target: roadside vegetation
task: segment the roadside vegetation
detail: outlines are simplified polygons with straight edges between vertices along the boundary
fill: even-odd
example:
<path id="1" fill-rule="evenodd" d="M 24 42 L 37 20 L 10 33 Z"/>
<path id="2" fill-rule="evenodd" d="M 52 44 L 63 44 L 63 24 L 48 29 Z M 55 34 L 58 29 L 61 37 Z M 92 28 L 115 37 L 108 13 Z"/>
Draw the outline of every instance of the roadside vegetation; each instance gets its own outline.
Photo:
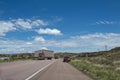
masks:
<path id="1" fill-rule="evenodd" d="M 116 47 L 115 49 L 108 51 L 106 51 L 108 52 L 101 55 L 95 56 L 88 56 L 90 55 L 82 57 L 78 56 L 74 57 L 70 63 L 72 65 L 78 69 L 79 70 L 83 72 L 95 80 L 120 80 L 120 48 L 116 50 Z"/>
<path id="2" fill-rule="evenodd" d="M 20 54 L 0 54 L 0 63 L 6 62 L 10 62 L 22 60 L 32 60 L 33 58 L 33 53 L 22 53 Z"/>

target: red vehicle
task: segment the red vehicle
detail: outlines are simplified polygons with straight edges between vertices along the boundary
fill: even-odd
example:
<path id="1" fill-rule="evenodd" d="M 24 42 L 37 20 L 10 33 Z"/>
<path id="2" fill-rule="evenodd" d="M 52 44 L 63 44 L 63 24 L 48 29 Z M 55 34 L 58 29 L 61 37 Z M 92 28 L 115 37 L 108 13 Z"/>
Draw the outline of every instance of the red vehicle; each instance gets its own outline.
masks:
<path id="1" fill-rule="evenodd" d="M 63 60 L 63 62 L 70 62 L 71 61 L 70 57 L 66 56 L 65 56 Z"/>

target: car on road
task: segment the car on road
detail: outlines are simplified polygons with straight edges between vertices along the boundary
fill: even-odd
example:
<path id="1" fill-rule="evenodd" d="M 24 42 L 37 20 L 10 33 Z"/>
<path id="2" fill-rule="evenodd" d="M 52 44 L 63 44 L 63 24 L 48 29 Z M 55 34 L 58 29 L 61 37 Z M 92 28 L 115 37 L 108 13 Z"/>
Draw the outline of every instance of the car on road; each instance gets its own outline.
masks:
<path id="1" fill-rule="evenodd" d="M 70 62 L 71 60 L 72 59 L 68 56 L 66 56 L 63 58 L 63 62 Z"/>
<path id="2" fill-rule="evenodd" d="M 59 57 L 55 55 L 54 57 L 55 59 L 59 59 Z"/>

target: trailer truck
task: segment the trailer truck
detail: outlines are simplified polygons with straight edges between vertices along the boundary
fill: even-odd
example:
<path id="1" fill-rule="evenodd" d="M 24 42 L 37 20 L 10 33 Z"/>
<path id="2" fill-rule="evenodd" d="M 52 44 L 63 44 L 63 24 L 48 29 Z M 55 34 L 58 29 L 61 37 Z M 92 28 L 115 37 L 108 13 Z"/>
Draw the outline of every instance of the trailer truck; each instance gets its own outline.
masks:
<path id="1" fill-rule="evenodd" d="M 42 60 L 47 59 L 52 60 L 50 59 L 54 58 L 54 56 L 53 51 L 49 50 L 37 50 L 39 51 L 35 51 L 34 58 L 38 60 Z"/>

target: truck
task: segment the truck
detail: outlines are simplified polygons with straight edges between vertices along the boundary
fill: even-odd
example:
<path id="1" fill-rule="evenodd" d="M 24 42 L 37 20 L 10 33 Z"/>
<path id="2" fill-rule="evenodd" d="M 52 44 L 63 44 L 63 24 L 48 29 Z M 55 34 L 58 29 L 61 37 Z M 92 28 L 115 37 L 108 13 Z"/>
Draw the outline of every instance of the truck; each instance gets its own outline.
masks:
<path id="1" fill-rule="evenodd" d="M 35 51 L 34 56 L 35 59 L 40 60 L 46 60 L 44 59 L 52 60 L 50 59 L 54 58 L 54 56 L 53 51 L 49 50 L 37 50 L 39 51 Z"/>

